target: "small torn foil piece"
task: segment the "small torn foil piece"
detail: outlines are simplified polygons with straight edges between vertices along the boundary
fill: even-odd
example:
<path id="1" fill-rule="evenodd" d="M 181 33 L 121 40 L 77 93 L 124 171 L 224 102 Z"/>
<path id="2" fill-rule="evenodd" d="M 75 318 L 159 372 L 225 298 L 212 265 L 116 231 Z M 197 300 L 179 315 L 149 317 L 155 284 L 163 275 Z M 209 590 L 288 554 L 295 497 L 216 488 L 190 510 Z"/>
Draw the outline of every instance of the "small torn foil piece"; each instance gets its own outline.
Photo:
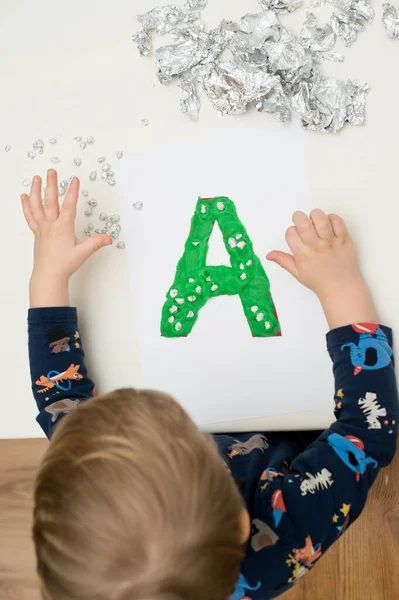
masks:
<path id="1" fill-rule="evenodd" d="M 350 47 L 357 39 L 357 33 L 364 30 L 364 25 L 361 23 L 353 19 L 345 13 L 341 13 L 339 14 L 333 13 L 330 19 L 330 23 L 333 30 L 337 37 L 341 38 L 344 42 L 347 47 Z"/>
<path id="2" fill-rule="evenodd" d="M 132 40 L 136 43 L 140 56 L 150 56 L 153 50 L 152 41 L 149 35 L 145 30 L 133 33 Z"/>
<path id="3" fill-rule="evenodd" d="M 186 11 L 175 5 L 165 5 L 156 7 L 144 14 L 137 16 L 138 21 L 141 23 L 142 27 L 145 32 L 155 30 L 160 36 L 170 32 L 179 22 L 183 20 L 186 15 Z"/>
<path id="4" fill-rule="evenodd" d="M 303 0 L 258 0 L 258 4 L 259 3 L 263 10 L 271 10 L 280 13 L 290 13 L 297 9 L 297 8 L 303 4 Z"/>
<path id="5" fill-rule="evenodd" d="M 66 180 L 60 180 L 58 190 L 59 196 L 64 196 L 68 188 L 68 181 Z"/>
<path id="6" fill-rule="evenodd" d="M 206 57 L 202 62 L 208 64 L 215 61 L 219 56 L 227 47 L 237 31 L 237 25 L 231 21 L 222 20 L 218 27 L 209 31 L 207 35 L 207 39 L 208 53 Z"/>
<path id="7" fill-rule="evenodd" d="M 348 12 L 352 18 L 361 22 L 365 21 L 366 22 L 370 22 L 373 20 L 375 12 L 369 1 L 370 0 L 352 0 Z"/>
<path id="8" fill-rule="evenodd" d="M 357 33 L 364 30 L 364 25 L 368 22 L 372 22 L 374 15 L 374 10 L 369 1 L 370 0 L 310 0 L 307 6 L 311 9 L 324 5 L 327 1 L 341 12 L 337 14 L 333 13 L 330 19 L 330 23 L 336 35 L 341 38 L 348 47 L 352 45 L 357 38 Z"/>
<path id="9" fill-rule="evenodd" d="M 291 102 L 293 109 L 301 118 L 302 126 L 306 129 L 314 131 L 337 131 L 341 128 L 346 114 L 347 102 L 347 97 L 344 88 L 344 83 L 334 80 L 331 82 L 327 81 L 323 82 L 325 87 L 321 89 L 321 100 L 317 95 L 318 91 L 317 84 L 314 86 L 308 82 L 300 82 L 297 93 L 293 95 Z M 327 105 L 324 104 L 323 92 L 326 97 L 326 85 L 334 89 L 330 89 L 329 100 Z M 337 122 L 334 127 L 332 123 L 334 115 Z"/>
<path id="10" fill-rule="evenodd" d="M 187 10 L 191 11 L 195 10 L 200 10 L 204 9 L 207 5 L 208 4 L 208 0 L 186 0 L 185 5 L 184 5 Z"/>
<path id="11" fill-rule="evenodd" d="M 200 107 L 200 100 L 197 92 L 196 85 L 193 78 L 183 77 L 180 80 L 179 86 L 182 91 L 182 96 L 180 100 L 180 108 L 182 113 L 187 115 L 191 119 L 195 121 L 198 120 L 199 113 Z"/>
<path id="12" fill-rule="evenodd" d="M 357 33 L 364 30 L 365 24 L 372 21 L 374 17 L 374 10 L 368 0 L 329 0 L 330 4 L 341 10 L 339 14 L 333 13 L 330 19 L 330 23 L 333 30 L 337 36 L 342 39 L 347 47 L 351 46 L 357 38 Z"/>
<path id="13" fill-rule="evenodd" d="M 347 91 L 349 99 L 346 122 L 351 125 L 363 125 L 365 121 L 365 110 L 366 98 L 370 90 L 370 86 L 367 83 L 361 86 L 352 80 L 347 81 Z"/>
<path id="14" fill-rule="evenodd" d="M 387 35 L 391 39 L 399 39 L 399 20 L 396 9 L 393 5 L 388 3 L 384 3 L 382 8 L 383 8 L 382 22 Z"/>
<path id="15" fill-rule="evenodd" d="M 247 45 L 257 47 L 263 43 L 267 39 L 273 36 L 275 29 L 280 25 L 277 17 L 273 10 L 265 10 L 264 12 L 253 14 L 247 14 L 241 18 L 238 24 L 238 30 L 251 36 L 248 40 Z"/>
<path id="16" fill-rule="evenodd" d="M 267 49 L 269 65 L 269 70 L 280 77 L 283 84 L 291 90 L 301 81 L 311 76 L 313 64 L 311 52 L 302 46 L 294 35 L 287 29 L 281 26 L 280 31 L 280 39 L 276 42 L 266 42 L 265 45 Z"/>
<path id="17" fill-rule="evenodd" d="M 271 91 L 266 95 L 254 102 L 255 107 L 258 111 L 276 115 L 278 120 L 283 123 L 289 123 L 291 119 L 291 111 L 289 101 L 282 88 L 280 83 L 277 83 Z"/>
<path id="18" fill-rule="evenodd" d="M 167 84 L 175 77 L 192 68 L 207 56 L 207 46 L 200 40 L 183 40 L 176 43 L 158 48 L 155 53 L 158 79 L 163 84 Z"/>
<path id="19" fill-rule="evenodd" d="M 273 11 L 267 11 L 257 14 L 246 14 L 238 23 L 238 30 L 230 40 L 229 47 L 236 59 L 241 62 L 252 63 L 252 66 L 257 66 L 262 67 L 267 66 L 268 60 L 268 53 L 265 44 L 266 40 L 271 40 L 275 41 L 280 36 L 280 25 L 276 15 Z"/>
<path id="20" fill-rule="evenodd" d="M 313 52 L 327 52 L 332 49 L 336 42 L 336 35 L 329 23 L 322 27 L 318 27 L 316 17 L 312 12 L 307 12 L 305 22 L 300 32 L 300 40 L 303 46 L 309 49 Z"/>
<path id="21" fill-rule="evenodd" d="M 356 0 L 326 0 L 327 2 L 336 8 L 344 12 L 346 12 L 350 10 L 352 3 Z"/>
<path id="22" fill-rule="evenodd" d="M 313 55 L 313 60 L 314 62 L 319 64 L 323 64 L 326 62 L 336 62 L 340 63 L 344 62 L 345 58 L 342 54 L 334 52 L 328 54 L 319 52 L 314 52 Z"/>
<path id="23" fill-rule="evenodd" d="M 204 30 L 204 25 L 192 25 L 188 27 L 186 23 L 182 23 L 173 29 L 170 33 L 171 37 L 178 41 L 191 40 L 196 41 L 200 40 L 206 43 L 208 39 L 208 34 Z"/>
<path id="24" fill-rule="evenodd" d="M 369 0 L 309 0 L 308 4 L 308 8 L 312 9 L 326 4 L 327 2 L 333 6 L 337 9 L 345 13 L 353 13 L 350 15 L 354 18 L 362 18 L 365 20 L 371 20 L 374 15 L 374 11 L 371 6 Z M 365 16 L 361 17 L 362 13 Z"/>
<path id="25" fill-rule="evenodd" d="M 359 86 L 352 81 L 345 83 L 336 79 L 319 76 L 314 83 L 308 82 L 301 82 L 297 93 L 293 95 L 291 103 L 294 110 L 300 115 L 303 127 L 313 131 L 324 131 L 336 133 L 347 123 L 353 125 L 359 125 L 364 123 L 364 115 L 366 96 L 369 90 L 369 85 Z"/>
<path id="26" fill-rule="evenodd" d="M 215 63 L 206 66 L 199 72 L 199 78 L 203 88 L 215 109 L 221 114 L 232 114 L 236 115 L 241 114 L 246 111 L 248 104 L 269 93 L 278 82 L 277 78 L 258 68 L 247 65 L 244 66 L 235 61 L 227 61 L 229 62 Z"/>

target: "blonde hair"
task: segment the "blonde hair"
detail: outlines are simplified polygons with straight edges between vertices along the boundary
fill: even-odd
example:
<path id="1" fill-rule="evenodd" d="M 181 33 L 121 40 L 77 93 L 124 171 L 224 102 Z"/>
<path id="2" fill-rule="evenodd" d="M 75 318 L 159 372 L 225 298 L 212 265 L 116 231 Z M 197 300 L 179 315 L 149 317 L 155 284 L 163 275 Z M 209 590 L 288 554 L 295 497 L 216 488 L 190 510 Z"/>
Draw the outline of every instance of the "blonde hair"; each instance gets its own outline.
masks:
<path id="1" fill-rule="evenodd" d="M 83 403 L 64 418 L 56 430 L 39 472 L 36 484 L 33 535 L 44 598 L 51 600 L 215 600 L 225 600 L 234 590 L 243 553 L 239 523 L 244 503 L 212 439 L 200 432 L 181 407 L 169 396 L 156 392 L 124 389 Z"/>

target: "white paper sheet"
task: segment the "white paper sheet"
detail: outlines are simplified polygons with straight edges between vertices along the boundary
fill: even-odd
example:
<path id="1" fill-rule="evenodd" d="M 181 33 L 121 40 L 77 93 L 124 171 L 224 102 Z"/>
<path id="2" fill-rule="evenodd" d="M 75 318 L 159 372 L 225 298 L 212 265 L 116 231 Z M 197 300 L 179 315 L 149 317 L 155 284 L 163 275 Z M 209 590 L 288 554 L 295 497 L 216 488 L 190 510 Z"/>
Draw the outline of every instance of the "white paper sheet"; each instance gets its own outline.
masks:
<path id="1" fill-rule="evenodd" d="M 263 259 L 271 249 L 285 249 L 284 234 L 291 221 L 293 211 L 299 209 L 309 212 L 313 208 L 302 143 L 302 133 L 296 125 L 285 127 L 269 119 L 264 127 L 236 127 L 214 135 L 126 156 L 120 168 L 118 180 L 130 272 L 134 311 L 138 334 L 144 386 L 168 392 L 178 399 L 199 425 L 280 413 L 304 411 L 330 406 L 333 389 L 331 368 L 325 347 L 326 323 L 316 298 L 280 268 Z M 182 255 L 198 196 L 229 196 L 235 203 L 238 215 L 252 240 L 255 252 L 263 261 L 282 328 L 282 337 L 253 339 L 244 315 L 239 296 L 221 296 L 210 300 L 202 310 L 191 334 L 185 338 L 165 338 L 160 335 L 161 310 L 168 290 L 173 282 L 177 263 Z M 229 264 L 225 249 L 215 232 L 211 238 L 207 264 Z M 143 201 L 143 209 L 139 212 L 131 205 Z"/>

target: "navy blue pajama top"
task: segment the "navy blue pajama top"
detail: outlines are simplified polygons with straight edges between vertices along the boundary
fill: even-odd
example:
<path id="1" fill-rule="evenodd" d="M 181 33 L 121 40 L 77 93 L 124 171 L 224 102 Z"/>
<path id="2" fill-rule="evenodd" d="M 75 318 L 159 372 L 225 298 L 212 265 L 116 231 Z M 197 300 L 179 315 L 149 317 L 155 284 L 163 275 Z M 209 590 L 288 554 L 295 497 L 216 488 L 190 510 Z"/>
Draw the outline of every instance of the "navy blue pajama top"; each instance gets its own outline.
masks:
<path id="1" fill-rule="evenodd" d="M 330 331 L 327 336 L 327 347 L 332 360 L 335 383 L 335 422 L 307 447 L 301 447 L 296 434 L 254 433 L 214 436 L 223 457 L 244 499 L 252 520 L 252 532 L 235 591 L 229 600 L 264 600 L 277 597 L 302 578 L 363 510 L 369 490 L 381 469 L 389 464 L 395 454 L 399 415 L 399 409 L 392 348 L 392 333 L 390 329 L 376 324 L 355 324 Z M 57 423 L 82 402 L 95 395 L 95 387 L 86 370 L 82 342 L 78 326 L 76 308 L 33 308 L 29 312 L 29 353 L 33 392 L 39 412 L 37 421 L 49 439 Z"/>

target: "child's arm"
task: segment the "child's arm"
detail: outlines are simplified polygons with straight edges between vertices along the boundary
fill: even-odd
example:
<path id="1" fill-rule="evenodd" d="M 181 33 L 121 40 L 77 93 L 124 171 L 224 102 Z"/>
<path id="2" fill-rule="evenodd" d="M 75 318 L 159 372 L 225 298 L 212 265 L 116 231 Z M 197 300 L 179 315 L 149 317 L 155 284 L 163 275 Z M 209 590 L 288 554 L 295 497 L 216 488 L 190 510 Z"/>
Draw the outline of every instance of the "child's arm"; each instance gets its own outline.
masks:
<path id="1" fill-rule="evenodd" d="M 274 479 L 265 490 L 270 502 L 264 511 L 283 508 L 283 514 L 278 529 L 281 538 L 291 537 L 296 545 L 291 555 L 291 568 L 303 550 L 309 565 L 335 541 L 340 534 L 362 511 L 369 489 L 375 480 L 380 468 L 388 465 L 395 454 L 399 418 L 398 399 L 392 351 L 392 335 L 390 329 L 378 325 L 377 317 L 368 291 L 359 271 L 352 242 L 342 219 L 334 215 L 327 217 L 321 210 L 312 211 L 311 221 L 302 212 L 294 215 L 294 226 L 287 231 L 287 240 L 293 255 L 273 251 L 267 258 L 280 264 L 302 283 L 314 291 L 319 297 L 332 331 L 327 336 L 328 347 L 333 363 L 335 383 L 336 422 L 292 462 L 290 473 L 282 479 Z M 301 545 L 307 539 L 307 550 Z"/>
<path id="2" fill-rule="evenodd" d="M 45 434 L 50 437 L 57 422 L 80 402 L 94 395 L 94 384 L 88 377 L 84 362 L 84 356 L 81 337 L 78 327 L 76 309 L 69 306 L 69 296 L 68 285 L 70 276 L 78 269 L 89 256 L 102 247 L 112 243 L 112 239 L 105 235 L 96 235 L 81 243 L 77 240 L 74 227 L 79 189 L 79 180 L 74 177 L 61 208 L 58 199 L 57 173 L 53 170 L 49 170 L 47 178 L 47 185 L 43 204 L 41 197 L 41 177 L 34 177 L 30 195 L 22 194 L 23 211 L 28 224 L 35 236 L 34 253 L 34 267 L 30 283 L 30 309 L 28 318 L 29 334 L 29 353 L 32 387 L 39 411 L 37 419 Z"/>

